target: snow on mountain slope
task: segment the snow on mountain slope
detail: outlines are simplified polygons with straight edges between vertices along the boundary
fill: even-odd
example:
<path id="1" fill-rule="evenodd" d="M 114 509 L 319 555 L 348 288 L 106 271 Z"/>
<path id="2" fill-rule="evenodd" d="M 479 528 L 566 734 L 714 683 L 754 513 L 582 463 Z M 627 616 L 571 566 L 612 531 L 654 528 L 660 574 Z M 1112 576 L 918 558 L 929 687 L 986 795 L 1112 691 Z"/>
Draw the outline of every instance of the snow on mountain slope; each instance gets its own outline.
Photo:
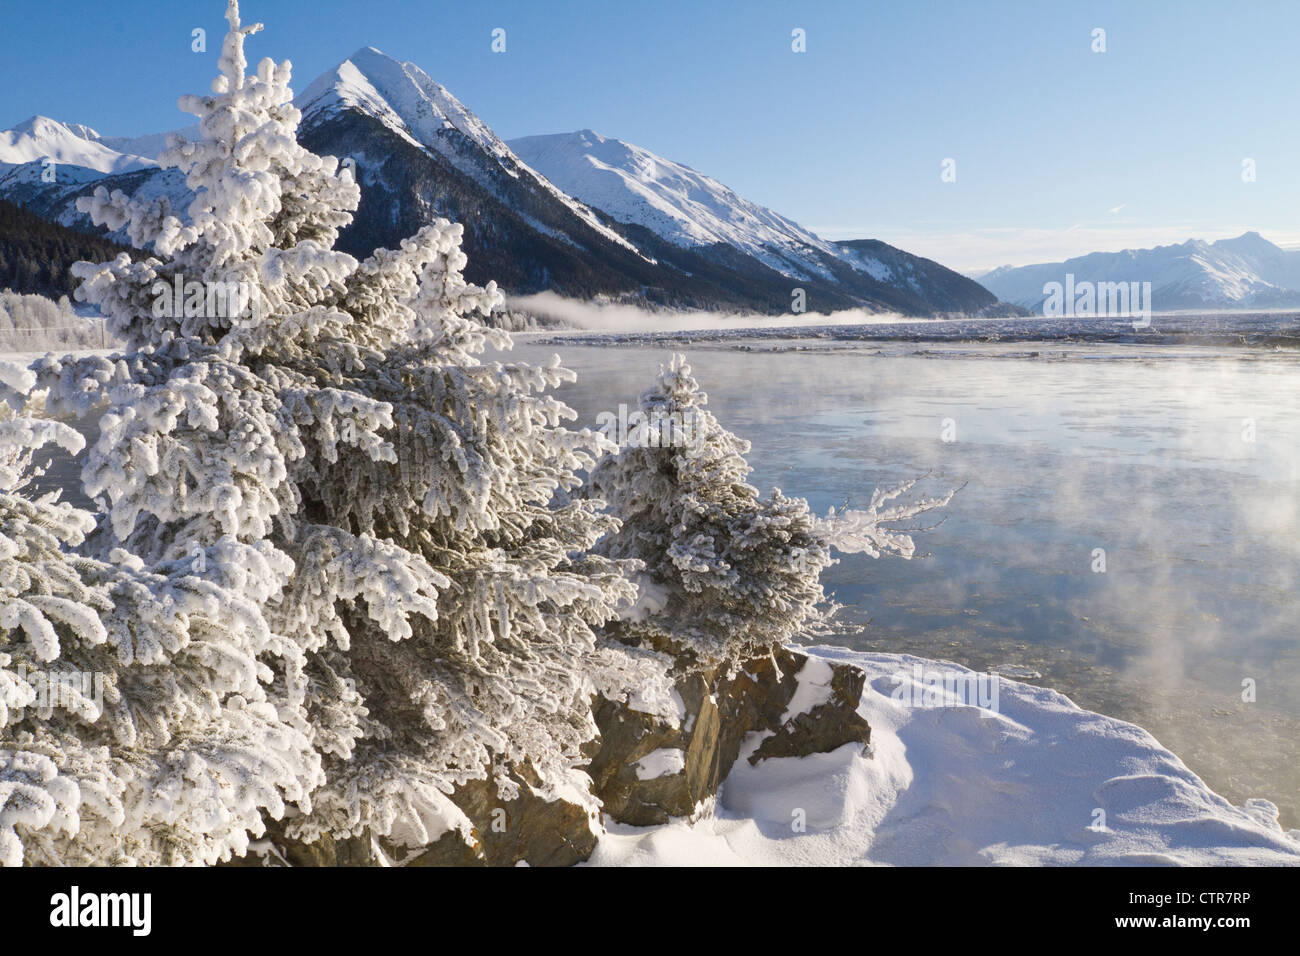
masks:
<path id="1" fill-rule="evenodd" d="M 168 138 L 177 133 L 185 140 L 196 140 L 199 136 L 199 129 L 196 123 L 191 125 L 177 130 L 151 134 L 135 137 L 113 137 L 99 136 L 99 142 L 108 147 L 123 153 L 132 153 L 155 161 L 166 147 Z"/>
<path id="2" fill-rule="evenodd" d="M 0 198 L 22 205 L 42 218 L 61 225 L 85 231 L 90 225 L 88 217 L 76 209 L 76 198 L 88 195 L 101 185 L 111 190 L 121 190 L 131 196 L 150 201 L 166 196 L 173 212 L 183 220 L 187 220 L 187 209 L 193 197 L 180 170 L 150 166 L 119 174 L 105 174 L 85 167 L 62 164 L 55 168 L 55 182 L 47 182 L 44 177 L 45 168 L 41 162 L 34 161 L 23 165 L 0 169 Z M 125 227 L 116 231 L 104 231 L 105 236 L 124 246 L 131 246 Z"/>
<path id="3" fill-rule="evenodd" d="M 110 189 L 123 189 L 129 194 L 150 199 L 166 194 L 181 216 L 193 197 L 179 172 L 160 169 L 155 161 L 169 133 L 140 137 L 104 137 L 88 126 L 64 123 L 42 116 L 36 116 L 8 131 L 0 131 L 0 197 L 18 203 L 50 221 L 76 228 L 85 228 L 89 220 L 75 209 L 75 200 L 105 182 Z M 116 241 L 129 246 L 124 229 L 107 235 Z M 46 162 L 55 161 L 52 179 Z"/>
<path id="4" fill-rule="evenodd" d="M 189 221 L 188 209 L 195 196 L 187 185 L 184 174 L 176 169 L 156 169 L 139 178 L 138 185 L 128 190 L 134 198 L 149 202 L 166 197 L 173 213 L 185 222 Z M 74 228 L 86 222 L 85 214 L 78 212 L 73 201 L 66 206 L 54 220 L 60 224 Z M 125 228 L 107 234 L 111 239 L 124 245 L 131 245 Z M 124 184 L 115 179 L 110 186 L 110 190 Z M 77 194 L 82 195 L 88 191 L 84 190 Z"/>
<path id="5" fill-rule="evenodd" d="M 0 131 L 0 172 L 29 163 L 42 163 L 48 159 L 60 164 L 81 167 L 105 174 L 123 173 L 157 165 L 150 158 L 114 148 L 105 143 L 95 130 L 79 124 L 65 124 L 38 114 L 10 130 Z"/>
<path id="6" fill-rule="evenodd" d="M 801 277 L 830 275 L 819 258 L 810 254 L 814 249 L 832 257 L 840 254 L 833 245 L 776 212 L 746 200 L 715 179 L 635 145 L 587 129 L 571 133 L 532 136 L 511 140 L 508 145 L 517 155 L 567 193 L 625 223 L 641 225 L 674 244 L 689 247 L 724 243 L 739 249 L 780 272 Z"/>
<path id="7" fill-rule="evenodd" d="M 992 311 L 1011 311 L 977 283 L 936 263 L 873 240 L 830 242 L 772 210 L 742 197 L 716 179 L 635 145 L 587 129 L 572 133 L 533 136 L 512 140 L 508 144 L 526 162 L 565 191 L 633 230 L 647 230 L 662 240 L 704 258 L 733 262 L 740 256 L 762 268 L 816 289 L 816 297 L 824 299 L 827 289 L 905 314 L 988 314 Z"/>
<path id="8" fill-rule="evenodd" d="M 619 234 L 605 226 L 589 207 L 569 196 L 520 161 L 505 142 L 449 92 L 413 63 L 399 61 L 372 47 L 365 47 L 331 70 L 326 71 L 295 98 L 295 104 L 303 113 L 305 126 L 346 108 L 374 116 L 417 148 L 435 150 L 485 188 L 495 188 L 481 161 L 484 153 L 513 179 L 527 178 L 562 202 L 576 215 L 610 241 L 635 251 L 635 247 Z M 450 129 L 459 132 L 473 148 L 446 135 Z"/>
<path id="9" fill-rule="evenodd" d="M 1290 307 L 1300 305 L 1300 253 L 1284 250 L 1252 231 L 1235 238 L 1208 242 L 1193 239 L 1181 244 L 1111 253 L 1094 253 L 1060 262 L 1000 268 L 979 277 L 979 282 L 1002 299 L 1037 311 L 1045 297 L 1043 286 L 1050 282 L 1063 282 L 1068 273 L 1078 282 L 1151 282 L 1152 306 L 1156 311 L 1195 308 Z"/>

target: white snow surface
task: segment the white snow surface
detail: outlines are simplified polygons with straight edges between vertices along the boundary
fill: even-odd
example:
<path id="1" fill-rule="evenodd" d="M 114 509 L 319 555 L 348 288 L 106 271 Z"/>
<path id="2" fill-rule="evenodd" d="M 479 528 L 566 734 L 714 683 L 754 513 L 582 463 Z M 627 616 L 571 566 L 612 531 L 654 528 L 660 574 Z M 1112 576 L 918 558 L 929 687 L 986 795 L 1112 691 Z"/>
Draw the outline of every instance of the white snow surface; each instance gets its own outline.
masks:
<path id="1" fill-rule="evenodd" d="M 625 223 L 640 225 L 678 246 L 693 247 L 725 243 L 751 255 L 783 274 L 802 276 L 828 274 L 813 252 L 847 260 L 842 250 L 786 217 L 741 197 L 719 181 L 636 145 L 586 129 L 575 132 L 510 139 L 508 146 L 529 165 L 567 193 Z"/>
<path id="2" fill-rule="evenodd" d="M 819 657 L 810 657 L 796 676 L 796 689 L 782 717 L 783 724 L 795 717 L 811 711 L 815 708 L 831 700 L 834 671 L 829 661 Z"/>
<path id="3" fill-rule="evenodd" d="M 67 124 L 37 114 L 10 130 L 0 131 L 0 172 L 13 167 L 49 159 L 61 164 L 81 167 L 107 174 L 123 173 L 154 166 L 153 160 L 106 144 L 94 129 L 80 124 Z M 119 147 L 127 140 L 114 144 Z"/>
<path id="4" fill-rule="evenodd" d="M 636 772 L 638 780 L 648 780 L 677 774 L 683 772 L 685 768 L 685 752 L 679 748 L 660 748 L 648 754 L 636 763 Z"/>
<path id="5" fill-rule="evenodd" d="M 1258 798 L 1236 807 L 1214 792 L 1140 726 L 1082 710 L 1059 692 L 1002 678 L 997 715 L 971 706 L 913 707 L 895 698 L 896 674 L 920 691 L 912 668 L 972 674 L 958 665 L 913 657 L 820 647 L 804 649 L 819 659 L 856 664 L 868 673 L 860 711 L 873 727 L 870 754 L 854 743 L 822 755 L 767 760 L 752 768 L 745 758 L 758 743 L 752 734 L 710 813 L 646 829 L 609 823 L 589 865 L 1300 865 L 1300 831 L 1282 831 L 1274 804 Z M 1097 809 L 1105 811 L 1105 830 L 1093 829 Z M 807 821 L 804 833 L 791 826 L 800 816 Z"/>
<path id="6" fill-rule="evenodd" d="M 183 139 L 193 141 L 199 139 L 200 133 L 197 123 L 182 128 L 134 137 L 116 137 L 100 136 L 99 141 L 106 146 L 124 153 L 132 153 L 155 161 L 167 146 L 168 140 L 172 135 L 180 135 Z"/>

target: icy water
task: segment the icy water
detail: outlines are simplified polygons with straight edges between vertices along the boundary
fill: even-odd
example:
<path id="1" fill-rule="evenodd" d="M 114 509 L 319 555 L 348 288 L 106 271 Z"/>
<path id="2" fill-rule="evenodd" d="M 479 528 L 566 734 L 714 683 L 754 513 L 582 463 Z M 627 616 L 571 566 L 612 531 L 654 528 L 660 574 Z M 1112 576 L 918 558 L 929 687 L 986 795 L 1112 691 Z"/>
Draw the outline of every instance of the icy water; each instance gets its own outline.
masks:
<path id="1" fill-rule="evenodd" d="M 1121 330 L 1113 337 L 969 341 L 970 336 L 853 336 L 840 331 L 804 338 L 685 336 L 681 344 L 723 424 L 752 442 L 753 484 L 806 497 L 820 511 L 845 502 L 867 502 L 874 487 L 932 472 L 931 490 L 962 485 L 942 524 L 917 538 L 927 556 L 909 561 L 847 556 L 827 574 L 828 587 L 845 606 L 843 643 L 861 649 L 916 653 L 1055 687 L 1085 707 L 1141 724 L 1233 803 L 1258 795 L 1279 804 L 1284 826 L 1300 827 L 1300 351 L 1254 340 L 1249 346 L 1230 345 L 1233 335 L 1136 341 Z M 580 380 L 560 393 L 586 423 L 635 400 L 670 353 L 663 335 L 620 345 L 520 339 L 514 357 L 536 361 L 558 352 Z M 1246 681 L 1253 684 L 1255 701 L 1243 700 Z"/>
<path id="2" fill-rule="evenodd" d="M 636 399 L 672 351 L 685 351 L 723 424 L 752 442 L 753 483 L 807 497 L 817 509 L 868 500 L 873 489 L 930 472 L 929 491 L 962 485 L 939 526 L 916 538 L 926 556 L 909 561 L 848 555 L 826 575 L 828 587 L 845 607 L 840 643 L 859 649 L 914 653 L 1057 688 L 1085 707 L 1141 724 L 1234 803 L 1258 795 L 1279 804 L 1284 826 L 1300 827 L 1300 353 L 1300 325 L 1294 315 L 1160 319 L 1158 328 L 1135 333 L 1126 323 L 995 322 L 688 333 L 579 337 L 519 336 L 513 358 L 539 362 L 558 352 L 580 378 L 560 392 L 585 424 Z M 66 497 L 82 505 L 76 463 L 57 455 L 35 490 L 63 487 Z M 1243 681 L 1253 681 L 1256 701 L 1243 701 Z M 1105 572 L 1097 572 L 1096 548 L 1105 550 Z M 81 425 L 94 440 L 94 420 Z M 954 441 L 943 441 L 946 418 Z"/>

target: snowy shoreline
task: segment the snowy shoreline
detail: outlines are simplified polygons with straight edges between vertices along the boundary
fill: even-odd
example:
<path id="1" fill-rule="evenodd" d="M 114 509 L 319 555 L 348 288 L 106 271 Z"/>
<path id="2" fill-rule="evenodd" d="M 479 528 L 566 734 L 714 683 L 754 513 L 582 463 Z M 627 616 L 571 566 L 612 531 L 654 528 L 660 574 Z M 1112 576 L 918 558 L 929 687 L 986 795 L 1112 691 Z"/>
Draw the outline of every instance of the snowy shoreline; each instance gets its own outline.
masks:
<path id="1" fill-rule="evenodd" d="M 585 313 L 577 305 L 567 305 L 580 320 L 577 328 L 539 329 L 515 334 L 520 343 L 557 347 L 612 347 L 719 346 L 748 349 L 764 342 L 819 341 L 824 345 L 879 346 L 890 342 L 921 346 L 1002 344 L 1148 346 L 1249 349 L 1263 353 L 1292 353 L 1300 341 L 1295 311 L 1191 312 L 1156 313 L 1149 327 L 1135 328 L 1130 318 L 1025 316 L 1013 318 L 985 318 L 956 316 L 917 318 L 888 315 L 866 317 L 856 314 L 753 317 L 640 312 L 632 307 L 590 306 Z"/>
<path id="2" fill-rule="evenodd" d="M 977 672 L 947 661 L 821 646 L 801 649 L 823 659 L 856 665 L 868 673 L 859 711 L 873 728 L 871 755 L 850 744 L 828 754 L 736 764 L 715 801 L 695 818 L 647 828 L 610 823 L 589 865 L 1300 865 L 1300 830 L 1282 830 L 1274 803 L 1254 798 L 1237 807 L 1215 792 L 1139 725 L 1084 710 L 1056 691 L 1000 677 L 997 714 L 961 703 L 933 709 L 905 705 L 895 699 L 896 673 L 912 678 L 913 668 L 975 677 Z M 802 811 L 806 832 L 792 830 L 793 811 Z M 1098 809 L 1105 812 L 1105 829 L 1093 829 Z M 11 361 L 35 358 L 42 353 L 8 354 Z M 78 355 L 111 354 L 111 350 L 77 350 Z"/>
<path id="3" fill-rule="evenodd" d="M 1274 803 L 1255 798 L 1238 807 L 1216 793 L 1147 731 L 1132 723 L 1083 710 L 1062 693 L 999 676 L 998 714 L 961 703 L 934 709 L 910 706 L 895 700 L 896 673 L 912 678 L 913 668 L 976 677 L 976 672 L 957 664 L 909 655 L 854 651 L 840 647 L 799 648 L 823 659 L 856 665 L 868 673 L 859 711 L 873 729 L 870 757 L 851 744 L 828 754 L 763 761 L 757 768 L 740 759 L 711 807 L 703 808 L 694 821 L 679 820 L 652 828 L 610 823 L 588 865 L 1300 865 L 1300 830 L 1282 830 Z M 793 810 L 802 810 L 807 832 L 792 830 Z M 1105 811 L 1106 830 L 1093 830 L 1097 810 Z M 10 362 L 34 358 L 40 353 L 8 354 Z M 110 354 L 111 350 L 77 350 L 79 355 Z"/>
<path id="4" fill-rule="evenodd" d="M 975 678 L 975 672 L 946 661 L 818 646 L 800 650 L 825 660 L 856 665 L 868 673 L 859 711 L 873 727 L 870 755 L 852 743 L 827 754 L 762 761 L 756 768 L 740 759 L 723 785 L 715 806 L 696 817 L 650 828 L 610 825 L 588 865 L 1300 865 L 1300 830 L 1284 831 L 1277 822 L 1277 806 L 1260 798 L 1235 806 L 1217 794 L 1149 733 L 1134 724 L 1086 711 L 1056 691 L 1000 677 L 997 713 L 949 700 L 952 706 L 918 708 L 899 701 L 897 674 L 919 692 L 913 668 Z M 806 832 L 795 832 L 794 820 L 806 820 Z"/>

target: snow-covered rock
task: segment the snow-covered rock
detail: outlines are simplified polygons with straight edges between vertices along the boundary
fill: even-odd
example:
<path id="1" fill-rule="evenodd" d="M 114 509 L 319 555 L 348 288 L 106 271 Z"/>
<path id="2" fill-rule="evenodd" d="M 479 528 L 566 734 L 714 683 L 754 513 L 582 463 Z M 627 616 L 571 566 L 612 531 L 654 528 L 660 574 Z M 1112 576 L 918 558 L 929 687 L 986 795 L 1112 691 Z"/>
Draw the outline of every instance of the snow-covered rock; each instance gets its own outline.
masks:
<path id="1" fill-rule="evenodd" d="M 871 753 L 854 744 L 810 756 L 737 762 L 724 784 L 713 815 L 651 827 L 610 826 L 590 862 L 599 865 L 871 865 L 1300 865 L 1300 831 L 1282 831 L 1276 806 L 1260 798 L 1236 807 L 1214 792 L 1150 734 L 1136 725 L 1082 710 L 1058 692 L 1001 678 L 995 711 L 946 696 L 939 707 L 916 706 L 922 690 L 914 669 L 974 677 L 965 667 L 913 657 L 822 647 L 807 649 L 813 658 L 866 671 L 866 688 L 857 712 L 873 726 Z"/>
<path id="2" fill-rule="evenodd" d="M 871 737 L 871 729 L 856 711 L 864 674 L 853 666 L 809 657 L 798 650 L 779 648 L 770 656 L 743 661 L 733 675 L 725 666 L 703 668 L 680 677 L 675 690 L 684 707 L 681 715 L 660 716 L 606 700 L 596 701 L 595 712 L 601 735 L 586 769 L 606 819 L 615 824 L 651 825 L 690 815 L 716 797 L 720 785 L 742 756 L 752 761 L 832 751 L 848 743 L 861 748 Z"/>

